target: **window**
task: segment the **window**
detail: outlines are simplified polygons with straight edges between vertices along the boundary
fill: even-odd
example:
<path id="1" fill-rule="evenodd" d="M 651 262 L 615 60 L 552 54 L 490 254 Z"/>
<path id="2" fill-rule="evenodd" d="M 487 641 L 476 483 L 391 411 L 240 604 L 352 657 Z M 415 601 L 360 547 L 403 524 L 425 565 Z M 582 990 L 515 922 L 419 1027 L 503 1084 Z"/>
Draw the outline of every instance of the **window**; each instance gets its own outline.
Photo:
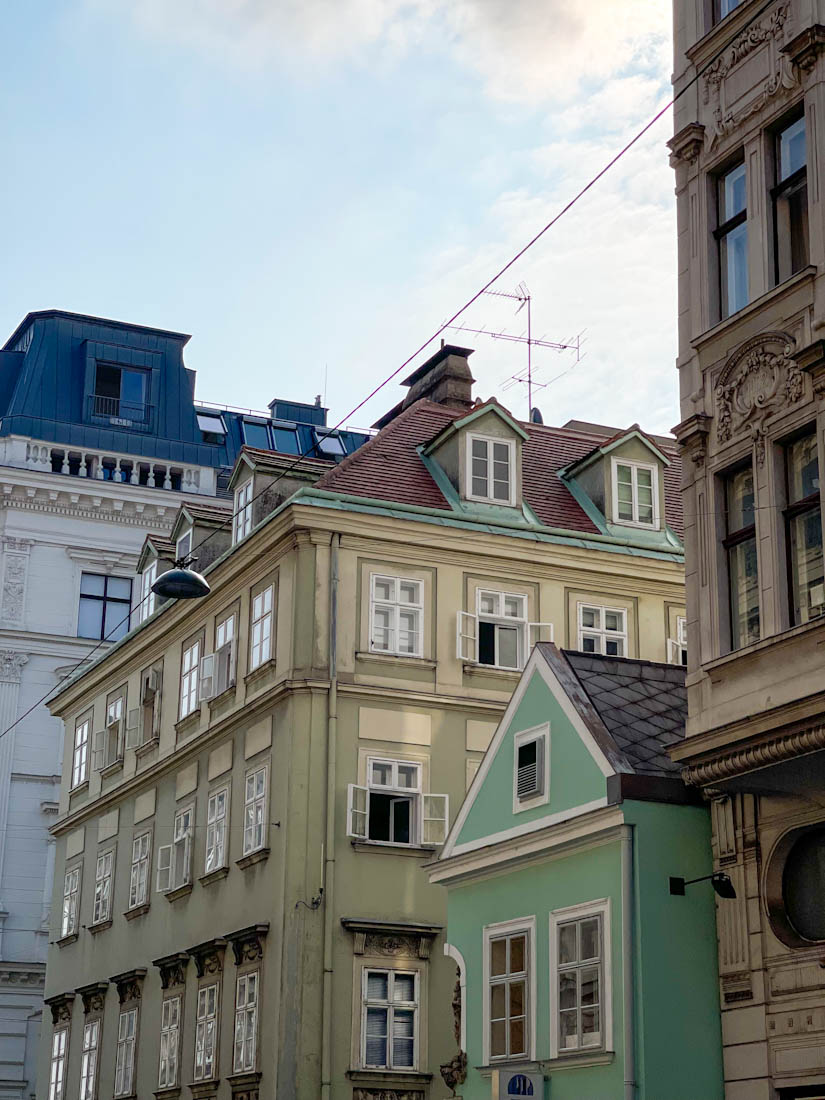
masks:
<path id="1" fill-rule="evenodd" d="M 155 594 L 151 589 L 157 578 L 157 560 L 154 560 L 146 569 L 141 576 L 141 599 L 139 615 L 140 622 L 144 621 L 152 615 L 155 609 Z"/>
<path id="2" fill-rule="evenodd" d="M 64 882 L 63 904 L 61 926 L 61 938 L 76 934 L 78 930 L 78 923 L 80 880 L 81 866 L 76 866 L 65 872 Z"/>
<path id="3" fill-rule="evenodd" d="M 244 420 L 242 423 L 244 443 L 249 446 L 265 450 L 271 449 L 267 422 L 261 421 Z"/>
<path id="4" fill-rule="evenodd" d="M 362 1047 L 362 1065 L 366 1068 L 379 1068 L 401 1070 L 413 1070 L 417 1067 L 418 1044 L 418 976 L 416 972 L 370 969 L 364 968 L 363 973 Z"/>
<path id="5" fill-rule="evenodd" d="M 578 603 L 578 647 L 580 651 L 621 657 L 627 655 L 627 610 Z"/>
<path id="6" fill-rule="evenodd" d="M 77 632 L 79 637 L 116 641 L 125 636 L 129 629 L 129 619 L 131 604 L 131 579 L 93 574 L 84 572 L 81 576 L 80 601 Z"/>
<path id="7" fill-rule="evenodd" d="M 448 826 L 449 803 L 447 794 L 423 794 L 421 790 L 421 764 L 390 759 L 370 758 L 367 762 L 368 785 L 364 787 L 351 784 L 348 793 L 348 835 L 354 838 L 389 844 L 434 846 L 445 842 Z"/>
<path id="8" fill-rule="evenodd" d="M 181 1014 L 181 996 L 163 998 L 161 1012 L 160 1049 L 158 1083 L 159 1089 L 175 1087 L 178 1083 L 178 1072 Z"/>
<path id="9" fill-rule="evenodd" d="M 785 464 L 787 489 L 786 532 L 790 586 L 790 602 L 794 624 L 804 623 L 825 613 L 825 572 L 823 568 L 823 544 L 817 443 L 816 432 L 813 431 L 785 446 Z"/>
<path id="10" fill-rule="evenodd" d="M 132 851 L 132 856 L 130 872 L 129 910 L 148 903 L 149 870 L 151 859 L 151 832 L 145 832 L 133 838 Z"/>
<path id="11" fill-rule="evenodd" d="M 68 1028 L 62 1028 L 54 1031 L 51 1050 L 48 1100 L 64 1100 L 68 1037 Z"/>
<path id="12" fill-rule="evenodd" d="M 613 516 L 614 523 L 659 529 L 658 471 L 656 466 L 614 459 L 612 464 L 613 480 Z"/>
<path id="13" fill-rule="evenodd" d="M 271 429 L 274 445 L 274 449 L 279 452 L 296 455 L 301 453 L 301 449 L 298 441 L 298 434 L 296 429 L 280 427 L 272 424 Z"/>
<path id="14" fill-rule="evenodd" d="M 551 1056 L 586 1050 L 610 1049 L 612 1044 L 611 1027 L 609 935 L 609 902 L 605 900 L 553 912 L 550 916 L 550 946 L 553 989 L 551 1000 Z"/>
<path id="15" fill-rule="evenodd" d="M 183 653 L 181 671 L 181 688 L 179 713 L 181 719 L 195 711 L 199 703 L 198 693 L 201 649 L 201 643 L 200 638 L 184 649 Z"/>
<path id="16" fill-rule="evenodd" d="M 718 22 L 729 14 L 743 2 L 743 0 L 714 0 L 714 22 Z"/>
<path id="17" fill-rule="evenodd" d="M 207 808 L 207 819 L 205 865 L 204 872 L 206 874 L 226 866 L 226 835 L 229 792 L 229 788 L 225 787 L 210 793 Z"/>
<path id="18" fill-rule="evenodd" d="M 683 616 L 676 616 L 676 639 L 668 639 L 668 657 L 669 663 L 673 664 L 687 666 L 687 641 L 686 618 Z"/>
<path id="19" fill-rule="evenodd" d="M 193 807 L 188 807 L 176 813 L 173 829 L 173 843 L 159 846 L 157 866 L 157 891 L 163 893 L 168 893 L 191 883 L 191 860 L 193 823 L 194 811 Z"/>
<path id="20" fill-rule="evenodd" d="M 271 584 L 255 595 L 252 602 L 251 642 L 250 657 L 250 670 L 253 670 L 271 658 L 273 590 Z"/>
<path id="21" fill-rule="evenodd" d="M 372 574 L 371 579 L 370 632 L 370 650 L 408 656 L 422 656 L 422 624 L 423 608 L 422 597 L 423 583 L 419 581 Z"/>
<path id="22" fill-rule="evenodd" d="M 515 505 L 515 443 L 511 440 L 503 440 L 467 435 L 468 498 L 475 500 L 507 505 Z"/>
<path id="23" fill-rule="evenodd" d="M 235 493 L 233 529 L 233 542 L 237 543 L 250 533 L 252 525 L 252 479 L 250 478 Z"/>
<path id="24" fill-rule="evenodd" d="M 530 989 L 529 977 L 531 944 L 529 929 L 524 927 L 508 931 L 485 928 L 486 1013 L 486 1039 L 490 1061 L 529 1057 L 530 1039 Z"/>
<path id="25" fill-rule="evenodd" d="M 93 398 L 93 414 L 127 426 L 131 423 L 148 423 L 148 406 L 146 402 L 148 375 L 146 371 L 131 369 L 107 363 L 97 363 L 95 374 L 95 390 Z"/>
<path id="26" fill-rule="evenodd" d="M 196 411 L 197 424 L 204 437 L 204 442 L 217 442 L 222 443 L 226 434 L 226 429 L 221 416 L 216 413 L 211 413 Z"/>
<path id="27" fill-rule="evenodd" d="M 113 883 L 114 851 L 110 850 L 98 855 L 96 863 L 95 880 L 95 890 L 93 912 L 93 925 L 110 920 L 111 914 Z"/>
<path id="28" fill-rule="evenodd" d="M 525 665 L 529 645 L 538 640 L 539 631 L 544 630 L 553 638 L 553 625 L 549 623 L 527 623 L 527 596 L 479 589 L 476 593 L 476 614 L 459 611 L 457 617 L 457 656 L 459 660 L 495 667 L 519 670 Z"/>
<path id="29" fill-rule="evenodd" d="M 731 633 L 731 649 L 735 650 L 758 641 L 760 635 L 759 585 L 755 524 L 753 468 L 747 467 L 726 478 L 726 536 L 723 542 L 727 553 Z"/>
<path id="30" fill-rule="evenodd" d="M 141 677 L 141 701 L 140 734 L 141 744 L 145 744 L 159 737 L 161 720 L 162 686 L 162 665 L 155 665 L 145 670 Z"/>
<path id="31" fill-rule="evenodd" d="M 245 783 L 244 826 L 243 835 L 243 856 L 261 849 L 265 846 L 266 838 L 267 786 L 268 768 L 264 766 L 248 774 Z"/>
<path id="32" fill-rule="evenodd" d="M 342 439 L 339 435 L 330 433 L 326 434 L 320 432 L 316 430 L 317 448 L 319 453 L 328 457 L 332 457 L 339 458 L 346 454 L 346 449 Z"/>
<path id="33" fill-rule="evenodd" d="M 718 243 L 719 259 L 721 315 L 723 319 L 743 308 L 749 301 L 746 170 L 743 162 L 717 178 L 717 228 L 714 234 Z"/>
<path id="34" fill-rule="evenodd" d="M 124 713 L 126 698 L 124 688 L 120 693 L 108 699 L 106 709 L 106 724 L 104 730 L 96 732 L 94 737 L 93 764 L 95 770 L 100 770 L 123 760 L 125 733 Z M 133 728 L 137 722 L 137 711 L 130 714 Z"/>
<path id="35" fill-rule="evenodd" d="M 80 1100 L 96 1100 L 96 1092 L 100 1022 L 98 1018 L 84 1024 L 81 1066 L 80 1089 Z"/>
<path id="36" fill-rule="evenodd" d="M 776 184 L 773 188 L 776 278 L 776 282 L 782 282 L 806 266 L 809 261 L 808 230 L 808 210 L 805 119 L 803 115 L 776 134 L 775 162 L 776 166 Z"/>
<path id="37" fill-rule="evenodd" d="M 235 1073 L 249 1072 L 254 1070 L 256 1062 L 259 972 L 252 972 L 238 977 L 236 987 L 233 1068 Z"/>
<path id="38" fill-rule="evenodd" d="M 192 552 L 192 530 L 188 529 L 177 541 L 176 546 L 176 557 L 179 561 L 188 559 Z"/>
<path id="39" fill-rule="evenodd" d="M 549 725 L 516 733 L 514 740 L 514 790 L 513 811 L 517 812 L 547 802 L 549 798 Z"/>
<path id="40" fill-rule="evenodd" d="M 89 737 L 91 718 L 84 718 L 76 724 L 74 738 L 72 768 L 72 789 L 76 788 L 86 781 L 88 777 L 89 753 Z"/>
<path id="41" fill-rule="evenodd" d="M 235 684 L 235 614 L 230 614 L 217 624 L 215 638 L 215 678 L 214 695 L 217 696 Z"/>
<path id="42" fill-rule="evenodd" d="M 214 983 L 198 989 L 194 1067 L 194 1077 L 195 1081 L 212 1079 L 216 1074 L 216 1056 L 218 1021 L 218 984 Z"/>
<path id="43" fill-rule="evenodd" d="M 114 1097 L 130 1096 L 133 1092 L 135 1049 L 137 1022 L 137 1008 L 131 1008 L 120 1012 L 118 1022 L 118 1036 L 116 1050 L 115 1082 Z"/>

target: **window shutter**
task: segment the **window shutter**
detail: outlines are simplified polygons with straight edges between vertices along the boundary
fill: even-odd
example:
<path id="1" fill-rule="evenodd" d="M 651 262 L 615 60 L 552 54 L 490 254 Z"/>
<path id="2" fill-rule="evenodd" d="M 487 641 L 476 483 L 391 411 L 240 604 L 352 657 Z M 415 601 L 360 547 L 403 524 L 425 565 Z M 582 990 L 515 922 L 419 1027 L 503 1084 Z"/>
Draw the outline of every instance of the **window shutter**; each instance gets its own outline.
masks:
<path id="1" fill-rule="evenodd" d="M 476 614 L 460 611 L 457 613 L 456 632 L 457 660 L 478 663 L 478 619 Z"/>
<path id="2" fill-rule="evenodd" d="M 354 838 L 366 839 L 368 831 L 368 818 L 369 796 L 368 788 L 349 783 L 348 790 L 347 823 L 347 835 Z"/>
<path id="3" fill-rule="evenodd" d="M 152 737 L 159 737 L 161 721 L 162 687 L 163 678 L 161 670 L 152 670 L 152 675 L 155 684 L 153 702 Z"/>
<path id="4" fill-rule="evenodd" d="M 445 794 L 426 794 L 422 796 L 423 805 L 422 824 L 422 845 L 439 845 L 444 843 L 447 836 L 449 824 L 449 796 Z"/>
<path id="5" fill-rule="evenodd" d="M 140 743 L 140 708 L 132 708 L 127 714 L 125 744 L 128 749 L 136 749 Z"/>
<path id="6" fill-rule="evenodd" d="M 207 701 L 212 698 L 215 693 L 214 689 L 215 685 L 215 654 L 210 654 L 202 657 L 200 663 L 199 678 L 198 701 Z"/>
<path id="7" fill-rule="evenodd" d="M 107 730 L 102 730 L 94 733 L 93 746 L 93 766 L 94 770 L 99 771 L 103 769 L 105 765 L 105 751 L 107 735 Z"/>
<path id="8" fill-rule="evenodd" d="M 531 652 L 537 642 L 544 641 L 552 643 L 554 640 L 554 627 L 553 623 L 528 623 L 528 647 Z"/>
<path id="9" fill-rule="evenodd" d="M 119 719 L 107 726 L 106 737 L 107 742 L 106 749 L 106 766 L 122 759 L 123 753 L 123 721 Z"/>
<path id="10" fill-rule="evenodd" d="M 157 891 L 163 893 L 168 893 L 171 889 L 172 845 L 168 845 L 159 846 L 157 856 Z"/>
<path id="11" fill-rule="evenodd" d="M 544 759 L 544 738 L 538 738 L 534 741 L 528 741 L 518 746 L 517 779 L 517 797 L 521 800 L 543 793 Z"/>

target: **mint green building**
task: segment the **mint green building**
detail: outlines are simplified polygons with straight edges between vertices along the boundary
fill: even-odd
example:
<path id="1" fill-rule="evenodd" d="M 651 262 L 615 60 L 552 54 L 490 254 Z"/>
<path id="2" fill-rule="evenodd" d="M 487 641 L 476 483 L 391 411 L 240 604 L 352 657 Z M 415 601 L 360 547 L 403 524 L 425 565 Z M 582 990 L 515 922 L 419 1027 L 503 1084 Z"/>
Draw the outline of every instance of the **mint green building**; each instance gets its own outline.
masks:
<path id="1" fill-rule="evenodd" d="M 723 1094 L 713 889 L 707 880 L 688 887 L 683 897 L 670 895 L 669 876 L 692 879 L 711 874 L 708 809 L 684 786 L 667 750 L 683 737 L 686 700 L 682 667 L 567 651 L 542 642 L 536 646 L 470 788 L 439 859 L 428 867 L 431 881 L 448 887 L 447 953 L 456 961 L 461 997 L 455 999 L 457 1040 L 466 1060 L 459 1054 L 444 1076 L 464 1100 L 502 1100 L 521 1095 L 564 1100 L 721 1100 Z"/>

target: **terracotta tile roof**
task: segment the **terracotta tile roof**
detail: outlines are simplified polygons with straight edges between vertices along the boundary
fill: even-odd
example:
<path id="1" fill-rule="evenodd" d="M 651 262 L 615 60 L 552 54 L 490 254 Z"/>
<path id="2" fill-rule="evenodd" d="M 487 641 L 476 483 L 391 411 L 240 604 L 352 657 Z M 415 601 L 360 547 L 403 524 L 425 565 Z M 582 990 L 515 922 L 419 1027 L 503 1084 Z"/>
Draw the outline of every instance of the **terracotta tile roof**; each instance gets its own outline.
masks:
<path id="1" fill-rule="evenodd" d="M 241 449 L 240 454 L 246 454 L 253 460 L 258 467 L 264 467 L 268 465 L 281 472 L 285 463 L 295 464 L 305 468 L 315 466 L 321 471 L 330 469 L 334 464 L 334 460 L 321 458 L 314 456 L 298 456 L 272 450 L 257 448 L 244 444 Z"/>
<path id="2" fill-rule="evenodd" d="M 449 509 L 449 505 L 415 449 L 429 442 L 453 421 L 467 415 L 466 411 L 449 408 L 422 398 L 395 417 L 376 435 L 320 479 L 318 488 L 389 501 L 438 509 Z M 544 525 L 585 533 L 596 533 L 598 529 L 579 505 L 566 486 L 556 475 L 558 470 L 582 458 L 594 449 L 594 434 L 571 429 L 520 422 L 529 436 L 523 451 L 523 493 L 527 502 Z M 665 450 L 672 464 L 665 471 L 666 521 L 681 538 L 682 533 L 679 456 L 675 446 Z M 611 427 L 605 431 L 605 438 L 622 433 Z"/>

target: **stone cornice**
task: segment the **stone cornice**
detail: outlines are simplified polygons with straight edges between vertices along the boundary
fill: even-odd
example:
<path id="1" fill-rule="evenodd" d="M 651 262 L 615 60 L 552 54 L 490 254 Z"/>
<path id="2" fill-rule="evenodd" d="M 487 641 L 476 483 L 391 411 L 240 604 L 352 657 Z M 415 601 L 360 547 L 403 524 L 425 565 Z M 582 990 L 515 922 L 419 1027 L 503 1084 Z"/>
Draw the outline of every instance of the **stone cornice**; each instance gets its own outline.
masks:
<path id="1" fill-rule="evenodd" d="M 703 148 L 705 140 L 705 127 L 697 122 L 692 122 L 685 126 L 666 143 L 671 152 L 670 161 L 671 167 L 675 168 L 682 162 L 689 164 L 694 164 Z"/>
<path id="2" fill-rule="evenodd" d="M 112 976 L 110 980 L 117 988 L 120 1004 L 135 1000 L 140 1000 L 142 995 L 142 984 L 147 972 L 146 967 L 140 967 Z"/>
<path id="3" fill-rule="evenodd" d="M 781 52 L 789 57 L 793 64 L 797 65 L 803 72 L 810 72 L 815 66 L 819 55 L 825 48 L 825 27 L 819 24 L 813 24 L 803 30 L 781 48 Z"/>
<path id="4" fill-rule="evenodd" d="M 228 941 L 222 937 L 215 937 L 187 950 L 187 954 L 195 961 L 196 970 L 198 978 L 210 975 L 222 973 L 225 951 Z"/>
<path id="5" fill-rule="evenodd" d="M 52 1016 L 52 1022 L 54 1026 L 70 1023 L 72 1016 L 72 1011 L 76 993 L 71 991 L 45 998 L 44 1003 L 49 1006 Z"/>
<path id="6" fill-rule="evenodd" d="M 702 413 L 694 413 L 672 429 L 680 446 L 696 467 L 700 467 L 704 464 L 707 446 L 707 438 L 709 434 L 712 417 Z"/>
<path id="7" fill-rule="evenodd" d="M 162 989 L 167 989 L 174 986 L 185 985 L 185 977 L 190 955 L 185 952 L 178 952 L 152 961 L 153 965 L 159 969 L 160 973 Z"/>
<path id="8" fill-rule="evenodd" d="M 683 767 L 682 776 L 687 785 L 707 786 L 825 748 L 825 726 L 817 725 L 807 729 L 784 733 L 754 745 L 747 745 L 716 754 L 712 759 Z"/>
<path id="9" fill-rule="evenodd" d="M 80 995 L 83 1003 L 84 1014 L 97 1013 L 102 1013 L 105 1009 L 105 1000 L 108 989 L 109 983 L 105 981 L 91 983 L 76 989 L 76 993 Z"/>
<path id="10" fill-rule="evenodd" d="M 255 962 L 263 958 L 264 940 L 269 929 L 269 921 L 245 927 L 240 930 L 226 934 L 226 940 L 231 944 L 236 967 Z"/>

